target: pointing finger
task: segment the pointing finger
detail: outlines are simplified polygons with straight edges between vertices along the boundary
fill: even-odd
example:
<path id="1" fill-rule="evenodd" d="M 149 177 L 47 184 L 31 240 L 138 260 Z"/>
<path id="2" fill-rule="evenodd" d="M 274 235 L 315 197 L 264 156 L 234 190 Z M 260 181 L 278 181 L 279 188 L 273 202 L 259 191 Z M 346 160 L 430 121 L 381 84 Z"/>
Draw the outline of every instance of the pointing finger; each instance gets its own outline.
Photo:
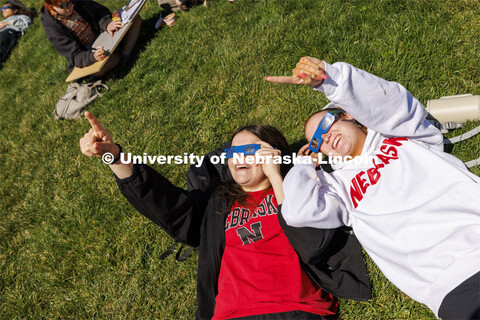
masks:
<path id="1" fill-rule="evenodd" d="M 297 82 L 296 77 L 286 76 L 268 76 L 264 78 L 264 80 L 275 83 L 280 83 L 293 84 L 297 84 Z"/>
<path id="2" fill-rule="evenodd" d="M 84 114 L 85 116 L 88 120 L 93 129 L 97 134 L 99 133 L 103 134 L 105 133 L 105 129 L 104 129 L 96 118 L 90 112 L 86 111 Z"/>

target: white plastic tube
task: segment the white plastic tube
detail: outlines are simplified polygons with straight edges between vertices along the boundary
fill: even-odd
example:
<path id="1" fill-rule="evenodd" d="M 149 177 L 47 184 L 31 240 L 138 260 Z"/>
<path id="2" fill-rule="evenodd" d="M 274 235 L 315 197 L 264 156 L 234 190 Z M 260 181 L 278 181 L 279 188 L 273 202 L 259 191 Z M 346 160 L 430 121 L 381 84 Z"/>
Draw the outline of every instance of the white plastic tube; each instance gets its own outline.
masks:
<path id="1" fill-rule="evenodd" d="M 442 123 L 448 122 L 465 123 L 467 120 L 476 121 L 480 120 L 480 96 L 478 95 L 465 94 L 463 95 L 449 96 L 434 100 L 429 100 L 427 103 L 427 111 L 438 121 Z"/>

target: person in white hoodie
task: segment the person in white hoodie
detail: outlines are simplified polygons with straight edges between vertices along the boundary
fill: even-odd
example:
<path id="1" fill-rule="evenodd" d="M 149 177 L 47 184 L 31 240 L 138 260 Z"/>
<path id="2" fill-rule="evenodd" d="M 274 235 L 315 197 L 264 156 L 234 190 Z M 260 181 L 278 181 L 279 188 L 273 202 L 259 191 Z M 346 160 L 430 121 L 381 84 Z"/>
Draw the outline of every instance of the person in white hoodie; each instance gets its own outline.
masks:
<path id="1" fill-rule="evenodd" d="M 302 57 L 290 77 L 265 77 L 270 82 L 311 85 L 314 90 L 322 92 L 336 107 L 336 111 L 326 110 L 313 114 L 307 121 L 305 127 L 306 139 L 311 142 L 302 148 L 298 153 L 317 159 L 309 164 L 297 164 L 290 170 L 283 183 L 285 197 L 281 210 L 288 225 L 296 227 L 335 228 L 342 225 L 351 226 L 363 247 L 387 278 L 397 287 L 412 298 L 428 306 L 437 317 L 444 319 L 478 319 L 480 307 L 480 178 L 469 171 L 459 159 L 443 151 L 443 137 L 440 131 L 426 120 L 427 113 L 423 105 L 398 83 L 390 82 L 341 61 L 332 65 L 311 57 Z M 321 153 L 355 160 L 332 163 L 333 172 L 329 173 L 315 168 Z"/>

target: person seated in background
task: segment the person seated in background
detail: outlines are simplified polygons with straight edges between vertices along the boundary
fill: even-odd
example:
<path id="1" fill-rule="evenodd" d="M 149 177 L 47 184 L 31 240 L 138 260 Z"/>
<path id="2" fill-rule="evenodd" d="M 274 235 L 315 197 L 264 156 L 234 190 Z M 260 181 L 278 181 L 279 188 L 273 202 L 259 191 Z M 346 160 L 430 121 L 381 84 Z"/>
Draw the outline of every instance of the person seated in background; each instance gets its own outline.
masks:
<path id="1" fill-rule="evenodd" d="M 2 64 L 6 59 L 8 55 L 20 36 L 24 34 L 25 30 L 32 24 L 32 20 L 38 15 L 34 8 L 26 8 L 20 1 L 14 0 L 10 0 L 3 5 L 0 10 L 5 19 L 0 22 L 0 69 Z"/>
<path id="2" fill-rule="evenodd" d="M 76 1 L 60 0 L 45 0 L 44 5 L 41 9 L 41 21 L 48 39 L 61 55 L 65 57 L 69 64 L 68 69 L 70 73 L 75 67 L 86 67 L 98 61 L 102 61 L 107 57 L 108 53 L 104 51 L 102 47 L 98 48 L 92 48 L 92 45 L 98 36 L 104 31 L 106 31 L 113 36 L 115 32 L 122 28 L 123 25 L 121 21 L 113 21 L 111 13 L 109 9 L 98 3 L 90 0 Z M 129 59 L 140 33 L 141 20 L 138 16 L 132 21 L 132 25 L 120 44 L 119 53 L 112 54 L 102 70 L 93 75 L 100 77 L 104 75 L 118 65 L 125 65 Z"/>
<path id="3" fill-rule="evenodd" d="M 198 0 L 175 0 L 176 5 L 182 10 L 184 11 L 188 11 L 192 6 L 198 5 Z M 203 1 L 206 2 L 208 1 Z"/>

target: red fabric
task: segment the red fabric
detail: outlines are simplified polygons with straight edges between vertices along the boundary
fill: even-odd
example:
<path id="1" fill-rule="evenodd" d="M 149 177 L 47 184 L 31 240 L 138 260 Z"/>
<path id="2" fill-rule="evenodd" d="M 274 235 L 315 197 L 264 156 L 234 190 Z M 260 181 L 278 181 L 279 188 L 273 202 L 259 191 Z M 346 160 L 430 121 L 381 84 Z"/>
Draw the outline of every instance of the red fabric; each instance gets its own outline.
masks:
<path id="1" fill-rule="evenodd" d="M 322 315 L 328 315 L 335 314 L 337 310 L 337 301 L 330 295 L 323 291 L 318 285 L 314 284 L 300 267 L 299 259 L 280 226 L 277 217 L 278 209 L 273 190 L 268 192 L 262 191 L 254 192 L 250 194 L 255 201 L 252 208 L 240 207 L 235 203 L 226 220 L 225 231 L 226 242 L 220 271 L 215 310 L 213 319 L 223 319 L 262 314 L 299 310 Z"/>

